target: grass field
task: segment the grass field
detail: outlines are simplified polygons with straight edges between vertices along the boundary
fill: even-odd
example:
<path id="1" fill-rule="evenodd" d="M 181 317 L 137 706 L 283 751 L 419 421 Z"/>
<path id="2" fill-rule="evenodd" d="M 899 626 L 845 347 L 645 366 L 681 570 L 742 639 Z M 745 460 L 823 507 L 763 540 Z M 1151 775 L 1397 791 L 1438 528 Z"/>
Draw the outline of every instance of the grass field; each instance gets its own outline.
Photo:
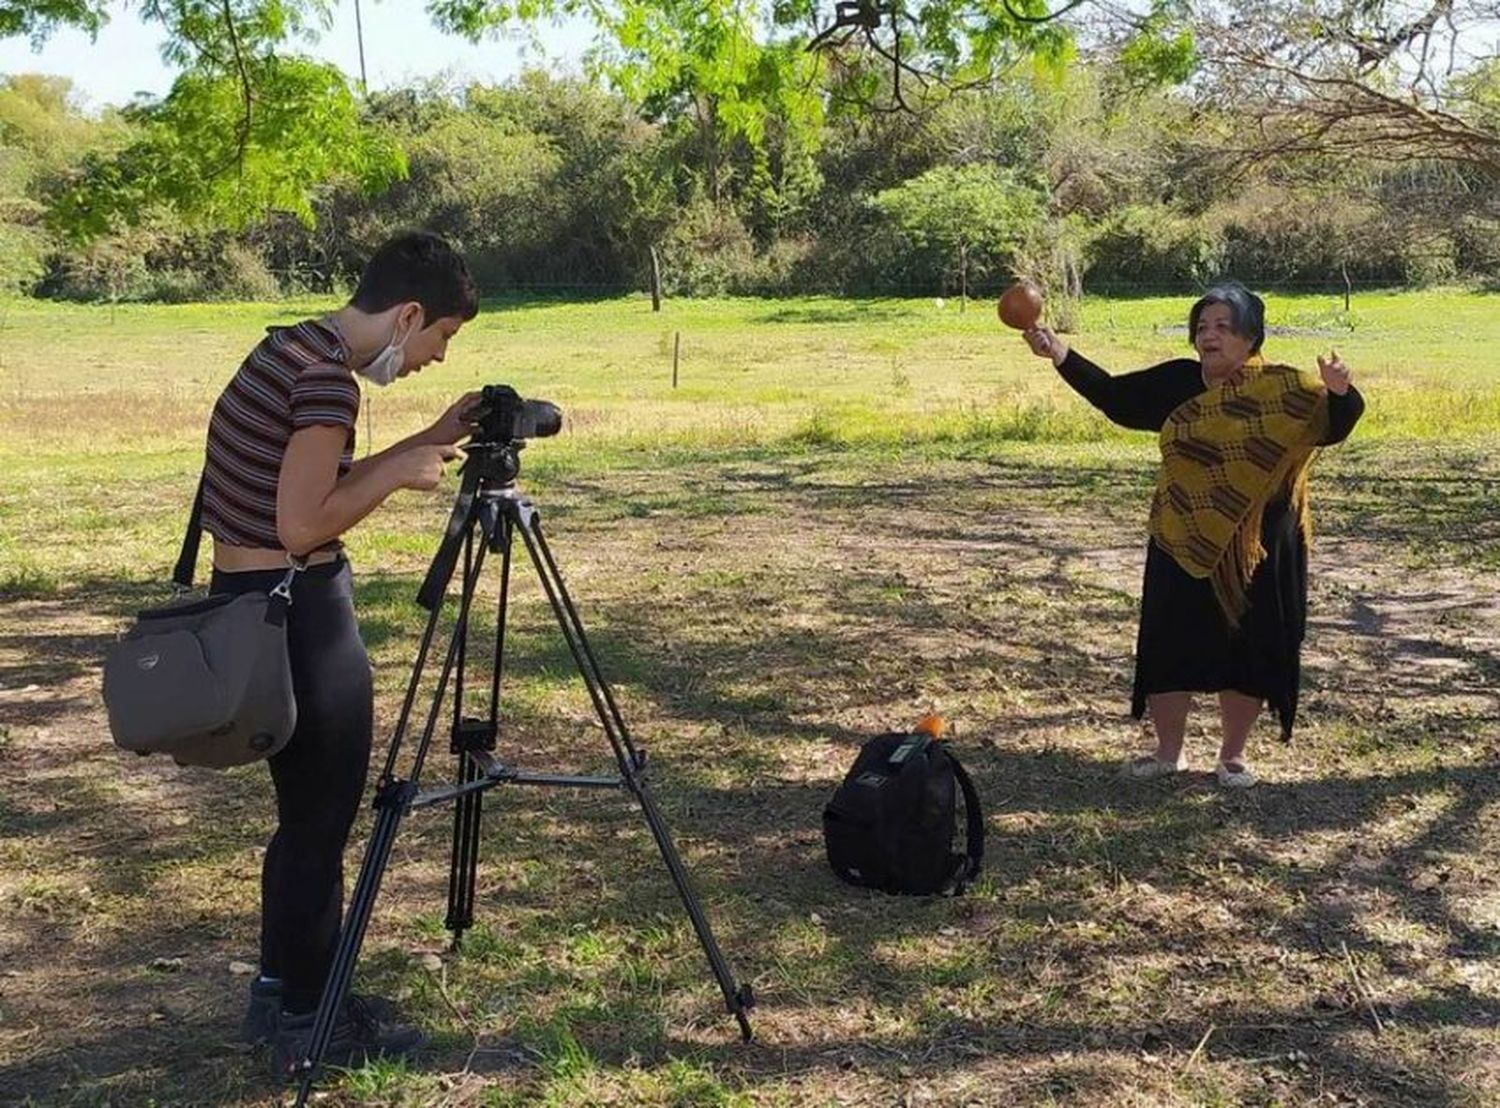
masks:
<path id="1" fill-rule="evenodd" d="M 654 786 L 732 965 L 757 990 L 756 1043 L 741 1047 L 641 819 L 623 795 L 502 790 L 490 793 L 476 929 L 456 954 L 443 943 L 449 826 L 438 812 L 407 820 L 362 960 L 363 984 L 400 998 L 434 1045 L 413 1065 L 375 1065 L 331 1080 L 321 1103 L 428 1105 L 758 1104 L 1477 1105 L 1500 1103 L 1500 509 L 1500 296 L 1456 290 L 1420 293 L 1271 298 L 1269 356 L 1306 365 L 1332 345 L 1348 359 L 1370 407 L 1353 440 L 1320 458 L 1302 718 L 1291 747 L 1263 725 L 1250 752 L 1267 783 L 1243 796 L 1214 789 L 1209 714 L 1190 725 L 1196 773 L 1145 788 L 1116 783 L 1113 766 L 1143 740 L 1126 713 L 1153 442 L 1106 426 L 980 304 L 827 300 L 674 302 L 656 316 L 642 300 L 488 304 L 441 365 L 372 398 L 360 434 L 378 447 L 432 419 L 457 392 L 501 380 L 566 408 L 565 434 L 526 449 L 524 478 L 637 739 L 653 756 Z M 259 858 L 272 815 L 262 766 L 215 776 L 115 754 L 97 694 L 101 652 L 136 607 L 161 601 L 198 468 L 208 407 L 262 327 L 326 308 L 305 304 L 90 308 L 10 304 L 0 329 L 0 1104 L 275 1104 L 263 1059 L 232 1044 L 256 943 Z M 936 708 L 948 717 L 988 806 L 985 879 L 962 900 L 893 900 L 841 887 L 823 864 L 819 812 L 862 738 Z M 375 665 L 383 744 L 422 624 L 412 598 L 451 505 L 453 483 L 430 495 L 402 494 L 350 537 L 363 631 Z M 505 753 L 524 768 L 596 772 L 609 752 L 534 586 L 515 599 Z M 1074 342 L 1102 365 L 1132 369 L 1183 351 L 1187 299 L 1090 300 Z"/>

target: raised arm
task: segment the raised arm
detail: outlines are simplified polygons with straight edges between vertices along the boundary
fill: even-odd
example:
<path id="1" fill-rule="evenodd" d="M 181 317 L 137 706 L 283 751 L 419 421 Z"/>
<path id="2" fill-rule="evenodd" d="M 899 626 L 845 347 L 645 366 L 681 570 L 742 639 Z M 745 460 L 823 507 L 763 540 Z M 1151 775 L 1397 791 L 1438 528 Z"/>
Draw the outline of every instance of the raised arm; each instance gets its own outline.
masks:
<path id="1" fill-rule="evenodd" d="M 1023 334 L 1034 353 L 1050 357 L 1062 378 L 1076 391 L 1113 422 L 1129 429 L 1159 431 L 1170 413 L 1190 396 L 1201 389 L 1201 379 L 1195 377 L 1194 363 L 1183 360 L 1168 362 L 1143 370 L 1113 376 L 1070 348 L 1066 342 L 1045 328 L 1036 328 Z"/>
<path id="2" fill-rule="evenodd" d="M 1328 430 L 1320 445 L 1330 445 L 1345 441 L 1364 412 L 1365 403 L 1361 394 L 1352 384 L 1350 370 L 1335 349 L 1328 358 L 1318 355 L 1319 372 L 1328 390 Z"/>

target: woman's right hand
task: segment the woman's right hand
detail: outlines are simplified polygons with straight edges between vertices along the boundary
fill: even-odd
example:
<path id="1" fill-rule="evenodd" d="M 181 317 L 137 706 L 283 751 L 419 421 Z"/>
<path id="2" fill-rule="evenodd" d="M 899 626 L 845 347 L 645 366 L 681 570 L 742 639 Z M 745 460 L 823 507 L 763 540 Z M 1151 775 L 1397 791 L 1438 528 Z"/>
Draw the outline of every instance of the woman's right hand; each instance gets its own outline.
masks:
<path id="1" fill-rule="evenodd" d="M 437 487 L 443 477 L 445 464 L 460 456 L 460 450 L 455 446 L 447 444 L 413 446 L 401 452 L 394 460 L 397 466 L 398 487 L 422 491 L 429 491 Z"/>
<path id="2" fill-rule="evenodd" d="M 1068 344 L 1047 327 L 1036 326 L 1022 332 L 1022 336 L 1034 354 L 1051 359 L 1055 366 L 1060 366 L 1067 356 L 1069 351 Z"/>

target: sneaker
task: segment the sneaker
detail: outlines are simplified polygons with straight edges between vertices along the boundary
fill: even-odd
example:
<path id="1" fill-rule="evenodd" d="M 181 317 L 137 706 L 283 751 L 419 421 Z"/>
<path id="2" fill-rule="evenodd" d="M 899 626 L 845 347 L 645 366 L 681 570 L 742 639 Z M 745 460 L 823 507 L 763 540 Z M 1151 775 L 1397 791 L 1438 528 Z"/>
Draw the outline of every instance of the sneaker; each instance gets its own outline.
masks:
<path id="1" fill-rule="evenodd" d="M 1216 769 L 1216 777 L 1219 785 L 1227 789 L 1247 789 L 1257 785 L 1258 777 L 1248 765 L 1242 762 L 1219 762 Z"/>
<path id="2" fill-rule="evenodd" d="M 276 1033 L 282 1006 L 282 984 L 280 980 L 264 980 L 257 977 L 250 983 L 250 998 L 240 1026 L 240 1039 L 253 1046 L 268 1042 Z"/>
<path id="3" fill-rule="evenodd" d="M 1131 780 L 1152 780 L 1176 774 L 1186 768 L 1185 759 L 1181 758 L 1175 763 L 1161 762 L 1151 753 L 1131 758 L 1122 765 L 1119 776 Z"/>
<path id="4" fill-rule="evenodd" d="M 272 1041 L 278 1028 L 282 1012 L 283 984 L 279 979 L 264 980 L 258 977 L 252 980 L 250 987 L 250 998 L 240 1026 L 240 1037 L 247 1045 L 256 1046 Z M 350 997 L 365 1007 L 377 1020 L 388 1023 L 399 1023 L 399 1010 L 394 1003 L 377 995 L 353 993 Z"/>
<path id="5" fill-rule="evenodd" d="M 395 1019 L 393 1005 L 379 998 L 364 998 L 351 993 L 335 1023 L 321 1065 L 356 1066 L 376 1058 L 406 1055 L 417 1051 L 426 1040 L 420 1031 Z M 309 1053 L 317 1012 L 298 1014 L 280 1013 L 276 1032 L 271 1040 L 273 1069 L 284 1080 L 294 1079 L 298 1068 Z"/>

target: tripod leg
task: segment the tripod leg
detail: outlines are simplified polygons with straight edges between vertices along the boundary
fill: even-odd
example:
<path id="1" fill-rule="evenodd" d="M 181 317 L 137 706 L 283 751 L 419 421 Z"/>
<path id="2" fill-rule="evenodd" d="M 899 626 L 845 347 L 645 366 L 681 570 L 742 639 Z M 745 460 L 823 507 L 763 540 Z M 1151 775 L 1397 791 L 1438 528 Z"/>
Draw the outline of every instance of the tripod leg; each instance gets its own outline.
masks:
<path id="1" fill-rule="evenodd" d="M 358 956 L 400 822 L 416 787 L 406 782 L 397 781 L 385 783 L 376 799 L 377 817 L 319 1005 L 307 1054 L 288 1076 L 301 1079 L 295 1108 L 304 1106 L 329 1045 L 334 1026 L 349 989 Z"/>
<path id="2" fill-rule="evenodd" d="M 463 713 L 463 682 L 465 653 L 461 651 L 455 683 L 453 750 L 459 760 L 459 785 L 470 784 L 479 780 L 483 773 L 470 754 L 475 751 L 493 751 L 497 741 L 500 673 L 502 667 L 511 564 L 510 520 L 500 515 L 493 504 L 480 503 L 480 530 L 490 549 L 501 551 L 502 563 L 488 719 L 467 719 Z M 455 807 L 452 855 L 450 869 L 449 902 L 445 925 L 452 934 L 451 947 L 456 950 L 461 944 L 463 933 L 473 925 L 480 835 L 485 791 L 477 790 L 460 795 Z M 466 581 L 471 574 L 470 548 L 465 546 Z M 467 621 L 462 629 L 467 636 Z"/>
<path id="3" fill-rule="evenodd" d="M 456 950 L 460 944 L 463 932 L 471 926 L 474 883 L 476 879 L 479 823 L 482 795 L 476 792 L 461 795 L 455 805 L 450 872 L 448 907 L 445 925 L 452 934 L 451 947 Z M 454 676 L 454 705 L 451 749 L 457 757 L 457 778 L 460 785 L 472 783 L 479 777 L 478 766 L 467 756 L 465 745 L 467 731 L 464 713 L 464 682 L 468 643 L 468 604 L 463 604 L 455 632 L 458 642 L 457 666 Z M 463 550 L 464 578 L 466 585 L 476 580 L 474 556 L 474 531 L 466 532 Z"/>
<path id="4" fill-rule="evenodd" d="M 462 596 L 454 635 L 450 641 L 432 703 L 408 780 L 395 778 L 394 769 L 442 609 L 441 602 L 432 605 L 375 799 L 376 819 L 319 1004 L 306 1057 L 296 1064 L 289 1076 L 300 1081 L 295 1107 L 304 1107 L 331 1040 L 333 1030 L 350 988 L 359 954 L 400 823 L 418 791 L 418 783 L 441 708 L 442 697 L 463 649 L 462 643 L 474 589 L 486 553 L 481 546 L 471 566 L 465 566 Z M 439 601 L 448 584 L 448 577 L 429 574 L 429 584 L 437 583 Z M 463 526 L 474 527 L 476 516 L 467 515 Z"/>
<path id="5" fill-rule="evenodd" d="M 637 799 L 723 995 L 727 1010 L 736 1017 L 744 1042 L 753 1036 L 746 1011 L 755 1003 L 750 988 L 736 983 L 664 820 L 643 778 L 644 759 L 634 749 L 616 702 L 583 629 L 582 624 L 533 511 L 521 509 L 517 523 L 552 608 L 615 753 L 625 783 Z"/>
<path id="6" fill-rule="evenodd" d="M 463 794 L 456 802 L 455 809 L 448 906 L 445 927 L 452 933 L 451 946 L 455 950 L 460 946 L 463 933 L 472 926 L 475 886 L 477 878 L 478 845 L 483 793 L 476 791 Z M 469 784 L 479 779 L 480 771 L 476 763 L 466 755 L 459 754 L 459 784 Z"/>

